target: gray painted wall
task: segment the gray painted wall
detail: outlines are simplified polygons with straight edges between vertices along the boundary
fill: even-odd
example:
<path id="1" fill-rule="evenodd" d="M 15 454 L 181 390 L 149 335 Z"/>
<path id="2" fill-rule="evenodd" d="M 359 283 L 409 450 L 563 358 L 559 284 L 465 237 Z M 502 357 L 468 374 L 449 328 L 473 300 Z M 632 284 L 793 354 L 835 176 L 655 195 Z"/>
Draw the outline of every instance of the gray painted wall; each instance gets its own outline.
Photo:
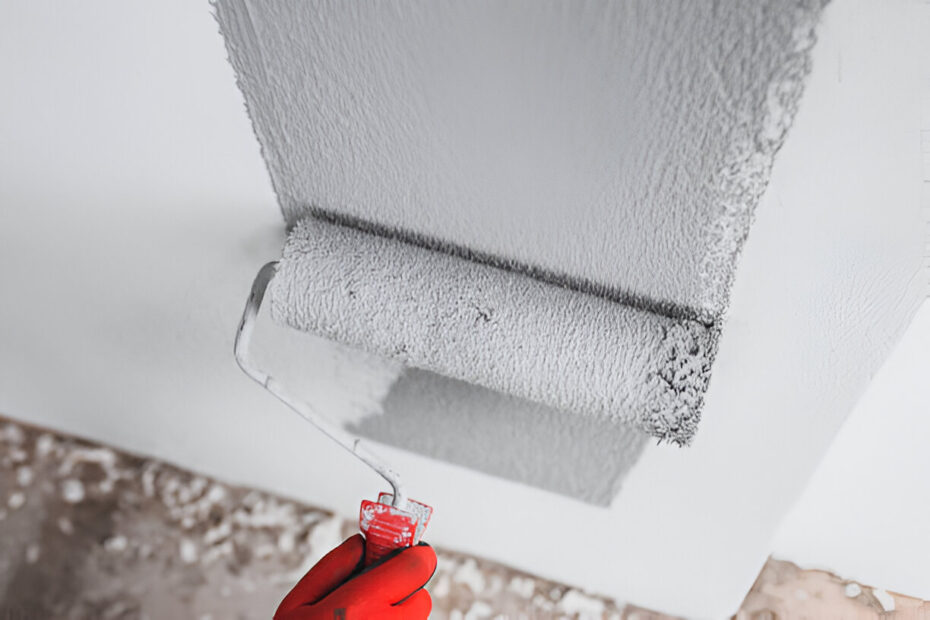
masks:
<path id="1" fill-rule="evenodd" d="M 339 213 L 560 275 L 639 306 L 710 321 L 721 316 L 739 252 L 774 155 L 789 125 L 801 91 L 814 26 L 824 1 L 697 2 L 521 0 L 506 2 L 449 0 L 268 2 L 217 0 L 217 15 L 282 208 L 289 224 L 313 208 Z"/>
<path id="2" fill-rule="evenodd" d="M 295 302 L 297 285 L 281 285 L 292 307 L 288 323 L 379 352 L 402 350 L 411 364 L 532 399 L 555 408 L 508 399 L 492 404 L 494 392 L 476 389 L 472 397 L 487 404 L 483 414 L 455 385 L 429 373 L 417 374 L 423 403 L 407 402 L 402 427 L 417 426 L 428 436 L 399 443 L 439 458 L 601 502 L 635 460 L 639 438 L 624 422 L 678 444 L 690 441 L 696 427 L 716 343 L 714 337 L 684 362 L 668 345 L 643 344 L 642 334 L 666 333 L 669 322 L 693 318 L 712 324 L 721 318 L 740 249 L 774 157 L 790 125 L 808 68 L 808 53 L 823 2 L 783 3 L 526 2 L 252 3 L 245 0 L 219 0 L 216 13 L 287 222 L 317 211 L 349 218 L 435 248 L 467 252 L 558 283 L 649 313 L 643 325 L 603 313 L 575 311 L 582 324 L 550 325 L 539 340 L 505 324 L 506 337 L 542 347 L 501 345 L 500 350 L 487 347 L 471 326 L 442 328 L 468 367 L 450 362 L 452 355 L 414 353 L 436 345 L 437 316 L 458 316 L 468 287 L 452 276 L 441 280 L 457 294 L 447 309 L 440 301 L 417 313 L 416 294 L 434 299 L 441 285 L 360 284 L 381 293 L 363 317 L 359 293 L 342 305 L 339 281 L 357 281 L 374 263 L 359 249 L 351 255 L 364 264 L 349 274 L 348 261 L 326 257 L 335 272 L 310 265 L 309 305 Z M 530 477 L 486 453 L 505 454 L 509 447 L 493 440 L 499 427 L 511 428 L 549 454 Z M 577 455 L 576 428 L 598 429 L 599 441 L 589 446 L 600 462 L 594 470 L 562 468 Z M 395 445 L 404 433 L 383 420 L 360 427 L 364 434 Z M 438 429 L 469 424 L 491 443 L 463 435 L 451 445 Z M 383 326 L 369 319 L 397 297 L 405 300 Z M 497 375 L 500 367 L 536 370 L 536 381 Z M 599 390 L 598 372 L 612 378 L 601 400 L 578 396 Z M 389 335 L 422 316 L 431 316 L 427 328 Z M 319 329 L 316 325 L 353 325 L 351 313 L 359 313 L 358 329 Z M 591 346 L 577 346 L 591 330 L 604 335 Z M 545 373 L 539 360 L 555 358 L 557 367 Z M 686 365 L 698 370 L 672 386 Z M 408 386 L 399 390 L 407 401 L 417 398 Z M 535 307 L 548 307 L 545 299 L 529 301 Z M 525 416 L 529 410 L 545 410 L 547 415 Z M 434 268 L 423 277 L 441 277 Z"/>

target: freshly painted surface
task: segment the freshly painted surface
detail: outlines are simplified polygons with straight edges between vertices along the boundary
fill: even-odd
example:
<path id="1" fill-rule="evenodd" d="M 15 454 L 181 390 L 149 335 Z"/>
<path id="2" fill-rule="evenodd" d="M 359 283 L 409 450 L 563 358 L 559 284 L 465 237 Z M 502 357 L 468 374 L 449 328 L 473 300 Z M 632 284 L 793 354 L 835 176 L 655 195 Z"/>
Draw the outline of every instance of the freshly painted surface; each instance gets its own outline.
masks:
<path id="1" fill-rule="evenodd" d="M 483 386 L 502 395 L 512 395 L 551 407 L 556 415 L 524 429 L 531 438 L 560 432 L 582 416 L 620 427 L 613 434 L 623 436 L 635 428 L 675 444 L 687 444 L 696 432 L 719 331 L 696 321 L 663 316 L 504 269 L 322 219 L 306 217 L 290 233 L 268 293 L 271 316 L 280 323 L 368 351 L 403 364 Z M 432 398 L 450 384 L 437 379 Z M 471 448 L 482 451 L 498 447 L 481 443 Z M 554 463 L 568 458 L 568 454 L 552 453 Z M 491 421 L 471 415 L 473 425 Z M 441 409 L 433 415 L 451 415 Z"/>
<path id="2" fill-rule="evenodd" d="M 11 88 L 0 89 L 0 291 L 0 410 L 10 415 L 94 438 L 236 482 L 277 491 L 355 517 L 359 501 L 382 490 L 377 477 L 278 405 L 237 370 L 231 352 L 233 335 L 251 279 L 261 263 L 278 255 L 284 239 L 280 216 L 208 7 L 184 1 L 150 4 L 102 1 L 77 5 L 48 2 L 6 3 L 0 9 L 0 71 Z M 923 4 L 903 0 L 883 3 L 838 0 L 827 9 L 803 106 L 781 153 L 742 259 L 701 432 L 687 451 L 648 445 L 609 510 L 401 450 L 378 446 L 406 477 L 412 495 L 435 506 L 430 541 L 492 558 L 592 590 L 690 617 L 723 617 L 735 610 L 769 552 L 778 522 L 797 498 L 841 423 L 909 321 L 928 288 L 917 266 L 925 260 L 926 229 L 919 205 L 919 98 L 909 99 L 914 75 L 920 75 Z M 395 374 L 379 362 L 306 335 L 299 344 L 266 321 L 256 335 L 257 352 L 284 380 L 293 368 L 315 405 L 360 421 L 390 388 Z M 884 549 L 887 581 L 904 583 L 914 568 L 908 549 Z M 534 544 L 547 533 L 578 522 L 588 524 L 567 544 L 542 549 Z M 494 522 L 486 518 L 489 503 L 501 507 Z"/>
<path id="3" fill-rule="evenodd" d="M 520 0 L 502 3 L 449 0 L 266 2 L 216 0 L 217 15 L 284 214 L 290 224 L 313 208 L 342 214 L 553 274 L 634 305 L 673 316 L 715 320 L 723 311 L 737 256 L 768 175 L 771 159 L 785 136 L 802 90 L 814 28 L 824 1 L 696 2 Z"/>
<path id="4" fill-rule="evenodd" d="M 427 370 L 580 415 L 628 423 L 664 441 L 687 445 L 697 430 L 729 287 L 754 209 L 767 182 L 772 159 L 785 138 L 801 95 L 822 2 L 712 3 L 519 2 L 259 3 L 219 0 L 216 13 L 287 223 L 313 213 L 376 233 L 375 237 L 324 222 L 299 224 L 287 243 L 281 269 L 271 288 L 273 316 L 291 325 Z"/>

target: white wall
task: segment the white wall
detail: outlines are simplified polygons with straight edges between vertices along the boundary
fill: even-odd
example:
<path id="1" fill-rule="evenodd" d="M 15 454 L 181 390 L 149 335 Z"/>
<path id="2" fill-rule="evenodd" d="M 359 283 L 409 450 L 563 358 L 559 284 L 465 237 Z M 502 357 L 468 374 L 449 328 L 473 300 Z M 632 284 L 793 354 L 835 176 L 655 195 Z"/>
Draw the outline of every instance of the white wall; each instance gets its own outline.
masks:
<path id="1" fill-rule="evenodd" d="M 886 362 L 877 373 L 829 449 L 808 485 L 780 526 L 773 544 L 773 554 L 807 567 L 819 567 L 874 586 L 930 600 L 930 486 L 926 480 L 930 467 L 930 390 L 926 389 L 930 370 L 930 300 L 926 300 Z M 920 57 L 925 60 L 916 77 L 922 89 L 921 140 L 923 186 L 921 200 L 925 216 L 926 242 L 925 263 L 930 270 L 930 37 L 925 37 Z M 924 10 L 916 17 L 918 26 L 924 32 L 930 32 L 930 11 Z"/>
<path id="2" fill-rule="evenodd" d="M 0 175 L 0 412 L 115 444 L 237 482 L 257 485 L 353 514 L 361 497 L 377 493 L 380 480 L 278 405 L 237 371 L 230 352 L 233 332 L 254 270 L 278 252 L 284 235 L 279 215 L 208 7 L 188 2 L 99 2 L 93 4 L 7 3 L 0 8 Z M 841 423 L 928 291 L 920 265 L 926 240 L 915 184 L 919 176 L 919 113 L 907 95 L 922 58 L 913 52 L 926 6 L 903 0 L 889 4 L 839 0 L 827 10 L 811 82 L 791 136 L 781 153 L 742 261 L 701 431 L 691 449 L 648 446 L 615 504 L 606 510 L 397 450 L 382 448 L 408 480 L 413 495 L 436 506 L 430 541 L 486 556 L 639 604 L 693 616 L 720 617 L 735 609 L 771 548 L 772 537 Z M 342 412 L 381 396 L 390 382 L 375 363 L 317 341 L 303 355 L 318 371 L 306 376 L 316 405 Z M 274 351 L 279 343 L 267 325 L 256 340 Z M 289 362 L 266 351 L 270 366 Z"/>
<path id="3" fill-rule="evenodd" d="M 930 600 L 930 486 L 927 479 L 930 468 L 930 390 L 926 389 L 930 371 L 930 301 L 925 301 L 918 315 L 851 414 L 799 500 L 780 527 L 773 546 L 773 554 L 811 568 L 823 568 L 870 585 Z"/>

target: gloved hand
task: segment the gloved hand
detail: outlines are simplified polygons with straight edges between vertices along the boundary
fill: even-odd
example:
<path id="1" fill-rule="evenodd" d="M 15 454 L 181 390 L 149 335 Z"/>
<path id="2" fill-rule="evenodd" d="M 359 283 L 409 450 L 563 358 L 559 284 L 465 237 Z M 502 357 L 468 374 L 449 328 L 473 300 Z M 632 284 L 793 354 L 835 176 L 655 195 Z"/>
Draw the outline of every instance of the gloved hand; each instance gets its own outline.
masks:
<path id="1" fill-rule="evenodd" d="M 273 620 L 310 620 L 427 619 L 431 609 L 431 597 L 423 587 L 435 571 L 437 559 L 432 548 L 424 544 L 408 548 L 369 569 L 361 570 L 364 553 L 364 538 L 358 534 L 349 538 L 321 559 L 295 586 L 279 605 Z"/>

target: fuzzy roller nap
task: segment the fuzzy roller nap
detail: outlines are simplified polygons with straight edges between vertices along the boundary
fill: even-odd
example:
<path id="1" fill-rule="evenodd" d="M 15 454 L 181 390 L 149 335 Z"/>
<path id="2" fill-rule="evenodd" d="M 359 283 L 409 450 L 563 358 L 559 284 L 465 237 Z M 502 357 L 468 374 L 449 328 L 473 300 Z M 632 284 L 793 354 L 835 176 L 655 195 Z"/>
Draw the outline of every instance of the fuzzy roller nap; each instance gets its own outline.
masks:
<path id="1" fill-rule="evenodd" d="M 509 268 L 495 266 L 341 223 L 310 217 L 299 222 L 288 237 L 278 271 L 270 289 L 271 313 L 276 321 L 422 368 L 568 411 L 631 423 L 657 437 L 678 443 L 687 443 L 695 431 L 715 349 L 717 330 L 695 321 L 668 317 L 551 283 Z"/>

